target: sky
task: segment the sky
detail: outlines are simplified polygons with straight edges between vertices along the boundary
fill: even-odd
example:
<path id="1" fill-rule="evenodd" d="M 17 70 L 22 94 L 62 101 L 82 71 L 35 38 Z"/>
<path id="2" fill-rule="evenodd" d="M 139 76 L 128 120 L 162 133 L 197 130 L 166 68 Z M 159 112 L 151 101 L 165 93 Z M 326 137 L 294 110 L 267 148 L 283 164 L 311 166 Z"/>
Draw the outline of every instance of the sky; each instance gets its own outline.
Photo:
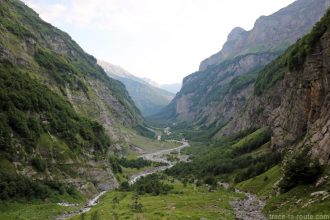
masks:
<path id="1" fill-rule="evenodd" d="M 148 78 L 160 84 L 164 84 L 181 82 L 184 77 L 198 70 L 199 65 L 202 60 L 221 50 L 222 46 L 225 42 L 229 33 L 233 28 L 238 26 L 248 30 L 252 28 L 256 19 L 262 15 L 269 15 L 290 4 L 295 0 L 168 0 L 22 0 L 32 8 L 46 21 L 66 32 L 88 53 L 97 58 L 122 67 L 137 76 Z"/>

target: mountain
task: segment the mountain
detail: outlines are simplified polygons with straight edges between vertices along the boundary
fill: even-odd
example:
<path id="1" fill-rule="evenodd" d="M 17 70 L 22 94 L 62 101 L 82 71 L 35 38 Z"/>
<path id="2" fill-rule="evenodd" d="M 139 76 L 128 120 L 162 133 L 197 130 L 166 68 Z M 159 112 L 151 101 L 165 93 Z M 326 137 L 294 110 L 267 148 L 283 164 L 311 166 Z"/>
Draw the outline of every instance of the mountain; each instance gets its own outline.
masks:
<path id="1" fill-rule="evenodd" d="M 179 90 L 180 92 L 181 87 L 181 83 L 165 84 L 159 84 L 155 82 L 148 78 L 142 78 L 143 81 L 147 82 L 147 83 L 159 88 L 167 91 L 171 93 L 176 94 Z"/>
<path id="2" fill-rule="evenodd" d="M 143 116 L 147 116 L 152 115 L 158 112 L 170 102 L 173 98 L 174 94 L 159 88 L 142 79 L 131 74 L 122 68 L 118 66 L 102 61 L 98 61 L 99 65 L 103 67 L 105 71 L 109 76 L 122 82 L 126 87 L 130 95 L 134 101 L 136 105 L 140 110 Z"/>
<path id="3" fill-rule="evenodd" d="M 105 190 L 117 186 L 117 181 L 113 174 L 108 156 L 119 149 L 123 139 L 120 127 L 135 127 L 142 123 L 142 117 L 122 83 L 116 80 L 109 78 L 102 68 L 98 66 L 95 58 L 85 53 L 77 43 L 67 34 L 40 19 L 36 13 L 19 0 L 0 0 L 0 119 L 0 160 L 1 164 L 0 173 L 1 184 L 12 182 L 18 185 L 21 179 L 27 185 L 20 185 L 23 195 L 17 193 L 16 189 L 1 191 L 3 198 L 29 195 L 22 190 L 30 190 L 32 194 L 38 197 L 40 189 L 44 189 L 42 196 L 50 190 L 58 189 L 63 184 L 76 187 L 82 192 L 89 195 L 99 190 Z"/>
<path id="4" fill-rule="evenodd" d="M 247 101 L 253 92 L 253 85 L 260 70 L 277 57 L 291 44 L 308 32 L 313 26 L 322 16 L 330 4 L 330 0 L 320 0 L 316 1 L 304 0 L 299 0 L 269 16 L 262 16 L 255 23 L 253 29 L 249 31 L 245 31 L 241 28 L 234 28 L 220 52 L 202 62 L 200 66 L 200 70 L 184 78 L 182 88 L 169 105 L 160 113 L 153 117 L 153 120 L 161 120 L 165 122 L 187 122 L 194 125 L 195 127 L 203 129 L 207 128 L 218 129 L 226 125 L 234 116 L 237 112 L 245 106 Z"/>
<path id="5" fill-rule="evenodd" d="M 172 84 L 163 84 L 159 86 L 161 88 L 174 94 L 175 94 L 180 91 L 182 84 L 180 83 L 174 83 Z"/>
<path id="6" fill-rule="evenodd" d="M 304 0 L 299 0 L 269 16 L 262 16 L 256 21 L 252 30 L 246 31 L 239 27 L 234 28 L 228 36 L 228 38 L 221 51 L 215 54 L 201 62 L 199 71 L 206 70 L 208 66 L 220 64 L 221 62 L 246 54 L 267 52 L 274 51 L 280 51 L 286 48 L 293 43 L 300 37 L 310 31 L 312 25 L 324 14 L 325 10 L 329 5 L 328 1 L 320 0 L 322 1 L 314 0 L 310 1 Z"/>
<path id="7" fill-rule="evenodd" d="M 311 157 L 319 159 L 320 163 L 325 164 L 329 164 L 330 154 L 330 136 L 329 132 L 330 120 L 330 93 L 329 74 L 330 68 L 329 63 L 330 47 L 330 10 L 320 22 L 316 24 L 311 33 L 305 36 L 292 46 L 282 55 L 263 69 L 259 74 L 256 80 L 253 93 L 247 102 L 245 108 L 239 111 L 221 132 L 223 135 L 253 127 L 268 126 L 272 129 L 272 137 L 271 141 L 273 148 L 279 150 L 289 148 L 302 150 L 307 149 Z"/>
<path id="8" fill-rule="evenodd" d="M 210 140 L 210 136 L 204 136 L 202 144 L 195 144 L 189 150 L 192 160 L 187 163 L 178 164 L 165 172 L 171 176 L 182 179 L 191 179 L 202 182 L 215 183 L 219 180 L 231 183 L 237 188 L 251 192 L 263 197 L 266 204 L 262 212 L 269 215 L 298 215 L 303 208 L 305 213 L 328 213 L 328 207 L 330 203 L 329 195 L 330 135 L 330 9 L 314 27 L 309 34 L 304 36 L 291 46 L 281 55 L 258 72 L 255 82 L 244 106 L 238 109 L 229 122 L 216 133 L 217 139 Z M 184 136 L 190 133 L 193 138 L 202 133 L 194 133 L 193 128 L 186 129 Z M 171 130 L 179 127 L 174 124 Z M 252 219 L 266 219 L 257 217 Z"/>
<path id="9" fill-rule="evenodd" d="M 142 83 L 144 82 L 144 80 L 137 77 L 133 75 L 124 69 L 120 66 L 111 64 L 107 62 L 99 60 L 97 60 L 98 64 L 106 71 L 108 72 L 114 76 L 115 76 L 123 78 L 133 79 Z"/>
<path id="10" fill-rule="evenodd" d="M 155 87 L 158 87 L 159 89 L 160 85 L 158 83 L 146 77 L 143 77 L 142 80 L 147 83 Z"/>

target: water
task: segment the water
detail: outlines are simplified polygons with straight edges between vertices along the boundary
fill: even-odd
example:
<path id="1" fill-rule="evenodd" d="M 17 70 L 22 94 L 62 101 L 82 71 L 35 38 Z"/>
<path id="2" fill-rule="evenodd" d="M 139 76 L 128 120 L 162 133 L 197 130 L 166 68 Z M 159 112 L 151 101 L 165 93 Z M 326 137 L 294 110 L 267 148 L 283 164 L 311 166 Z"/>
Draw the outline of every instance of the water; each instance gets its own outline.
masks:
<path id="1" fill-rule="evenodd" d="M 166 155 L 171 154 L 169 153 L 177 151 L 176 152 L 180 153 L 180 151 L 184 148 L 189 146 L 189 142 L 183 141 L 181 146 L 175 148 L 163 150 L 152 153 L 141 155 L 140 157 L 146 160 L 154 161 L 155 162 L 159 162 L 167 164 L 168 165 L 158 167 L 154 167 L 148 170 L 143 171 L 130 177 L 129 182 L 131 184 L 135 183 L 139 178 L 158 172 L 163 171 L 174 166 L 176 162 L 171 162 L 166 159 Z M 84 207 L 76 211 L 64 214 L 55 219 L 60 220 L 64 220 L 72 217 L 78 215 L 85 213 L 91 210 L 91 208 L 97 204 L 102 195 L 103 195 L 108 191 L 103 191 L 88 201 Z M 184 161 L 186 157 L 183 157 L 179 156 L 179 161 Z M 59 205 L 66 206 L 67 203 L 59 203 Z"/>
<path id="2" fill-rule="evenodd" d="M 164 163 L 168 165 L 158 167 L 154 167 L 131 176 L 129 182 L 131 184 L 135 183 L 139 178 L 158 172 L 163 171 L 174 166 L 177 162 L 175 161 L 169 161 L 166 159 L 166 155 L 171 154 L 169 153 L 177 151 L 176 152 L 180 153 L 180 151 L 184 148 L 189 146 L 189 142 L 182 142 L 181 141 L 182 145 L 176 148 L 168 149 L 159 151 L 152 153 L 142 155 L 139 157 L 145 159 L 143 160 L 148 160 L 150 161 Z M 182 156 L 179 156 L 179 161 L 186 161 L 186 157 Z"/>

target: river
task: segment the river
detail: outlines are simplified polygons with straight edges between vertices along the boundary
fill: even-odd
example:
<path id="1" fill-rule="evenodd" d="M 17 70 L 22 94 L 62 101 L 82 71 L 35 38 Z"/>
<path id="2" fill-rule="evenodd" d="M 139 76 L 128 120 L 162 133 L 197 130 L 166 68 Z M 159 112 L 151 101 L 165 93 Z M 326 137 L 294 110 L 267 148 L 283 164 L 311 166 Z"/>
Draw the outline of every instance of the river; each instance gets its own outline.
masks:
<path id="1" fill-rule="evenodd" d="M 178 152 L 178 157 L 179 161 L 186 161 L 187 159 L 188 158 L 184 155 L 180 155 L 182 154 L 180 153 L 182 149 L 189 146 L 189 143 L 185 141 L 181 141 L 182 145 L 178 147 L 170 149 L 163 150 L 152 153 L 144 154 L 139 157 L 145 160 L 167 164 L 167 165 L 156 167 L 151 168 L 147 170 L 145 170 L 139 173 L 135 174 L 130 177 L 129 183 L 132 184 L 142 177 L 145 176 L 168 169 L 175 165 L 178 161 L 169 161 L 166 156 L 173 152 Z"/>
<path id="2" fill-rule="evenodd" d="M 168 149 L 163 150 L 152 153 L 144 154 L 140 156 L 142 158 L 146 160 L 163 163 L 168 165 L 156 167 L 151 168 L 147 170 L 142 171 L 139 173 L 132 175 L 129 179 L 129 183 L 132 184 L 136 182 L 139 178 L 158 172 L 163 171 L 173 166 L 179 161 L 185 161 L 187 160 L 187 156 L 183 155 L 180 153 L 182 149 L 189 146 L 189 143 L 186 141 L 175 141 L 182 143 L 179 147 Z M 66 213 L 56 218 L 56 220 L 63 220 L 71 218 L 77 215 L 79 215 L 88 212 L 91 208 L 97 204 L 102 195 L 103 195 L 108 191 L 103 191 L 88 201 L 83 208 L 79 209 L 79 210 L 68 213 Z M 178 152 L 178 161 L 168 161 L 166 155 L 168 155 L 172 153 L 173 152 Z M 77 204 L 72 204 L 73 207 Z M 58 203 L 60 205 L 65 203 Z M 66 206 L 68 205 L 64 205 L 62 206 Z"/>

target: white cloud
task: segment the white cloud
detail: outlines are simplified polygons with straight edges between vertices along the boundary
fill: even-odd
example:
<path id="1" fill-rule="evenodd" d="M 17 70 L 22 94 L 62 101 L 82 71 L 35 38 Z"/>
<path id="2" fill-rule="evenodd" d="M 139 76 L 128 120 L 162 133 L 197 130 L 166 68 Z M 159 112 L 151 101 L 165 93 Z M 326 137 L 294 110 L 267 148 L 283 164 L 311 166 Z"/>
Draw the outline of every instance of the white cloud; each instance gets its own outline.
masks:
<path id="1" fill-rule="evenodd" d="M 198 69 L 200 61 L 220 50 L 230 30 L 236 26 L 242 26 L 246 29 L 252 28 L 255 19 L 262 15 L 267 15 L 294 1 L 292 0 L 252 0 L 248 1 L 236 0 L 56 0 L 23 0 L 39 13 L 43 19 L 68 32 L 89 52 L 98 57 L 120 65 L 134 73 L 150 78 L 159 82 L 171 82 L 180 81 L 183 77 Z"/>

